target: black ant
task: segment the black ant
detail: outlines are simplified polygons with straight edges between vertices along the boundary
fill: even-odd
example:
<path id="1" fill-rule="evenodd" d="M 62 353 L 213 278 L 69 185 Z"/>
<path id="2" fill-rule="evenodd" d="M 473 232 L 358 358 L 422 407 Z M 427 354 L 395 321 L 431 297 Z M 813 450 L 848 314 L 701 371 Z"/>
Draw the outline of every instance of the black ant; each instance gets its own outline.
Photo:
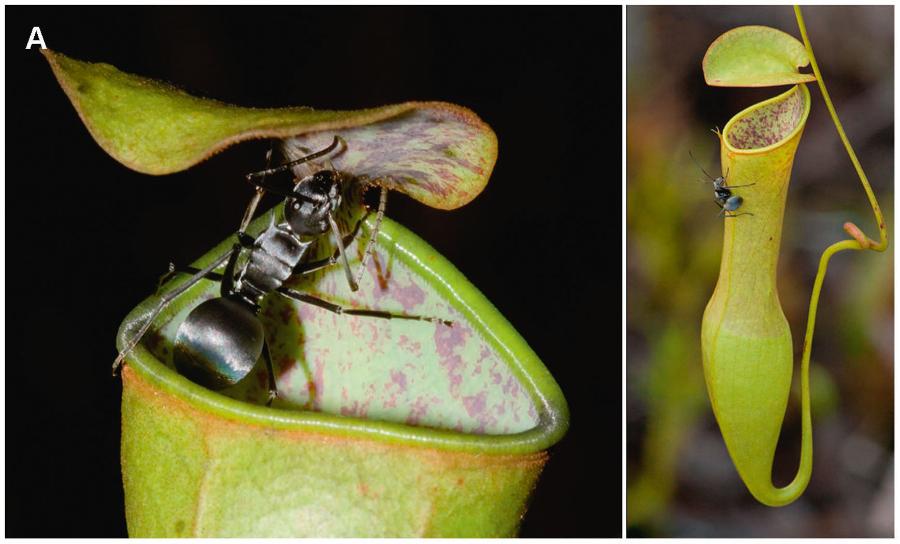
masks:
<path id="1" fill-rule="evenodd" d="M 713 178 L 697 161 L 689 151 L 689 153 L 692 159 L 708 178 L 714 187 L 714 200 L 721 209 L 720 215 L 727 217 L 736 217 L 742 215 L 754 215 L 749 212 L 733 213 L 743 205 L 743 199 L 741 196 L 732 194 L 731 189 L 755 185 L 755 183 L 745 185 L 733 186 L 727 186 L 728 171 L 725 176 Z"/>
<path id="2" fill-rule="evenodd" d="M 340 314 L 426 321 L 452 326 L 451 322 L 431 317 L 396 314 L 376 310 L 348 309 L 284 286 L 291 276 L 311 273 L 341 261 L 351 290 L 358 290 L 344 250 L 358 232 L 361 219 L 345 241 L 333 216 L 340 206 L 346 184 L 361 181 L 331 168 L 318 171 L 301 179 L 295 178 L 288 184 L 280 184 L 266 178 L 333 152 L 343 140 L 337 136 L 326 148 L 270 169 L 272 150 L 267 153 L 267 168 L 247 175 L 246 179 L 257 189 L 245 212 L 232 249 L 202 269 L 188 267 L 177 271 L 173 264 L 161 283 L 165 283 L 176 271 L 194 274 L 187 281 L 162 296 L 139 330 L 129 340 L 113 364 L 114 374 L 163 310 L 177 297 L 203 278 L 221 282 L 220 296 L 203 302 L 191 311 L 178 328 L 174 342 L 173 361 L 178 372 L 201 386 L 216 390 L 235 385 L 249 374 L 262 356 L 268 373 L 269 405 L 277 396 L 274 373 L 262 323 L 258 317 L 263 298 L 272 292 Z M 245 232 L 265 191 L 284 197 L 283 222 L 275 223 L 274 215 L 270 225 L 255 238 Z M 338 250 L 330 258 L 309 262 L 310 249 L 317 240 L 332 233 Z M 382 187 L 375 227 L 366 247 L 363 263 L 368 257 L 386 206 L 386 189 Z M 214 271 L 228 261 L 222 273 Z"/>

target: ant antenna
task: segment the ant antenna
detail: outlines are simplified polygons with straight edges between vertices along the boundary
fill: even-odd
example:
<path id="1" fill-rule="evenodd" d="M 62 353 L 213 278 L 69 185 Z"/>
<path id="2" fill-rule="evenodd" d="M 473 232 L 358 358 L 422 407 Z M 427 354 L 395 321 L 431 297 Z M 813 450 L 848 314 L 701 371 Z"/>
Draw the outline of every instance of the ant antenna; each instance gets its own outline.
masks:
<path id="1" fill-rule="evenodd" d="M 691 152 L 689 150 L 689 155 L 693 161 L 710 180 L 714 180 L 716 178 L 714 178 L 707 172 L 703 168 L 700 164 L 693 156 Z"/>
<path id="2" fill-rule="evenodd" d="M 378 235 L 386 207 L 387 196 L 388 190 L 384 187 L 380 187 L 380 193 L 379 204 L 375 221 L 375 225 L 370 236 L 363 254 L 361 263 L 358 269 L 356 281 L 360 282 L 371 254 L 373 244 Z"/>
<path id="3" fill-rule="evenodd" d="M 307 162 L 327 154 L 336 149 L 339 143 L 345 141 L 336 134 L 331 144 L 327 147 L 321 150 L 292 161 L 286 163 L 274 168 L 268 168 L 264 170 L 252 173 L 246 175 L 247 180 L 251 180 L 268 175 L 272 175 L 289 169 L 294 166 Z"/>
<path id="4" fill-rule="evenodd" d="M 332 230 L 334 234 L 340 255 L 343 262 L 346 275 L 351 290 L 355 292 L 359 289 L 358 285 L 352 275 L 348 260 L 346 255 L 346 251 L 344 247 L 340 231 L 330 211 L 327 216 Z"/>

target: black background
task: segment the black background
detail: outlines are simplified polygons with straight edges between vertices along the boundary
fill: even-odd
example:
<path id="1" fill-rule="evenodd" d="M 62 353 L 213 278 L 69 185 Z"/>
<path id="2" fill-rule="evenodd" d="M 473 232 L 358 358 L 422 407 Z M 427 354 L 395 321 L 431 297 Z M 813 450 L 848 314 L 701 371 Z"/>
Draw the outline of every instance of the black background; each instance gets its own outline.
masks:
<path id="1" fill-rule="evenodd" d="M 499 162 L 485 191 L 467 207 L 451 212 L 434 211 L 396 192 L 389 200 L 388 215 L 410 228 L 456 265 L 518 329 L 557 379 L 569 402 L 572 418 L 569 434 L 554 448 L 523 522 L 521 536 L 619 536 L 621 531 L 621 216 L 621 8 L 584 8 L 299 8 L 190 8 L 6 7 L 6 536 L 126 536 L 119 459 L 120 381 L 109 378 L 117 326 L 129 310 L 151 292 L 168 262 L 188 263 L 234 231 L 251 192 L 241 174 L 259 168 L 266 144 L 255 142 L 236 146 L 185 172 L 162 177 L 139 175 L 111 159 L 90 137 L 37 49 L 24 50 L 32 26 L 40 26 L 48 47 L 78 59 L 110 63 L 124 71 L 169 81 L 194 94 L 247 106 L 270 107 L 305 105 L 327 109 L 354 109 L 412 100 L 444 100 L 470 107 L 495 129 L 500 142 Z"/>

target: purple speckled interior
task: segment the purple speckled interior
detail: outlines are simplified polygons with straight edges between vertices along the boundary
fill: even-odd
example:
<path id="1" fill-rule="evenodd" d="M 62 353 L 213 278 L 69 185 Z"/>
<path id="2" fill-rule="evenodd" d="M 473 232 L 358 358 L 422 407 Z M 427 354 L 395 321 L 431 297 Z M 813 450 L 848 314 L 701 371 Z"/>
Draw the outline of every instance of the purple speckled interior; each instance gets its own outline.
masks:
<path id="1" fill-rule="evenodd" d="M 756 149 L 770 146 L 784 139 L 793 132 L 802 121 L 804 109 L 803 93 L 798 86 L 789 96 L 781 100 L 772 102 L 745 115 L 732 124 L 726 135 L 730 145 L 737 149 Z"/>
<path id="2" fill-rule="evenodd" d="M 533 400 L 506 356 L 487 341 L 477 327 L 416 270 L 397 257 L 406 250 L 383 239 L 375 246 L 355 293 L 350 291 L 340 265 L 290 281 L 291 287 L 348 308 L 376 309 L 400 314 L 430 316 L 453 322 L 451 327 L 441 323 L 340 315 L 275 294 L 267 296 L 260 313 L 273 359 L 279 393 L 275 408 L 324 412 L 344 416 L 393 422 L 479 434 L 513 434 L 534 428 L 540 420 Z M 152 349 L 162 361 L 171 366 L 172 339 L 189 312 L 204 300 L 218 296 L 218 282 L 203 282 L 203 292 L 190 295 L 189 300 L 154 336 Z M 238 384 L 221 392 L 225 395 L 255 404 L 264 404 L 267 397 L 267 376 L 264 364 L 258 363 L 254 372 Z M 358 192 L 349 196 L 353 202 L 341 209 L 337 220 L 343 233 L 361 217 Z M 365 225 L 346 251 L 355 272 L 361 264 L 364 247 L 371 233 Z M 315 247 L 313 259 L 333 254 L 335 248 L 327 236 Z"/>

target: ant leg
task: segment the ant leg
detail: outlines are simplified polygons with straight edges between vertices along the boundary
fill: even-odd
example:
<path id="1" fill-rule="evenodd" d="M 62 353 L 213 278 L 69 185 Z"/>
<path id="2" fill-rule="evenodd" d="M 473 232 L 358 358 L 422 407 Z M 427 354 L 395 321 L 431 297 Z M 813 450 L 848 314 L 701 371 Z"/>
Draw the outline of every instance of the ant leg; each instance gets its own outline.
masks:
<path id="1" fill-rule="evenodd" d="M 380 229 L 386 207 L 387 195 L 387 189 L 382 187 L 380 195 L 375 224 L 363 254 L 362 260 L 359 266 L 356 279 L 357 283 L 360 281 L 368 261 L 371 255 L 371 249 Z M 298 275 L 303 275 L 318 271 L 332 265 L 337 264 L 340 257 L 340 250 L 336 250 L 330 257 L 320 260 L 301 263 L 293 269 L 293 274 Z M 352 232 L 343 238 L 343 244 L 345 248 L 350 245 L 359 233 L 362 224 L 368 215 L 357 221 Z"/>
<path id="2" fill-rule="evenodd" d="M 375 224 L 368 241 L 363 254 L 362 260 L 359 266 L 356 279 L 357 283 L 361 280 L 364 273 L 371 254 L 373 244 L 378 235 L 386 207 L 387 195 L 387 189 L 381 186 L 380 191 L 379 204 L 375 221 Z"/>
<path id="3" fill-rule="evenodd" d="M 350 287 L 351 291 L 355 292 L 359 289 L 358 285 L 353 277 L 344 246 L 342 237 L 338 227 L 331 213 L 327 213 L 327 218 L 331 227 L 332 232 L 334 235 L 340 257 L 343 262 L 346 278 Z"/>
<path id="4" fill-rule="evenodd" d="M 175 264 L 172 262 L 170 262 L 167 271 L 162 275 L 160 277 L 157 283 L 157 288 L 155 293 L 158 294 L 166 283 L 174 277 L 177 272 Z M 190 272 L 193 274 L 194 272 Z"/>
<path id="5" fill-rule="evenodd" d="M 339 250 L 335 250 L 335 252 L 329 257 L 319 260 L 299 263 L 291 272 L 295 275 L 303 275 L 318 271 L 338 263 L 340 256 Z M 358 221 L 351 232 L 343 238 L 343 243 L 344 247 L 349 246 L 357 236 L 364 218 Z"/>
<path id="6" fill-rule="evenodd" d="M 728 185 L 727 188 L 730 189 L 734 188 L 747 187 L 755 185 L 756 184 L 754 181 L 754 183 L 736 186 Z"/>
<path id="7" fill-rule="evenodd" d="M 254 194 L 246 209 L 238 230 L 239 235 L 243 234 L 251 221 L 258 205 L 266 190 L 260 185 L 256 185 Z M 270 167 L 273 150 L 270 144 L 270 148 L 267 152 L 266 157 L 266 168 Z"/>
<path id="8" fill-rule="evenodd" d="M 374 317 L 389 319 L 400 319 L 424 321 L 443 324 L 452 327 L 453 322 L 448 320 L 427 316 L 423 316 L 400 314 L 396 314 L 384 311 L 363 309 L 349 309 L 341 306 L 285 287 L 280 287 L 278 292 L 288 297 L 305 303 L 310 304 L 337 314 Z"/>
<path id="9" fill-rule="evenodd" d="M 297 265 L 293 270 L 293 275 L 303 275 L 315 272 L 336 264 L 338 261 L 338 255 L 336 251 L 332 256 L 324 259 L 308 262 L 303 262 Z"/>
<path id="10" fill-rule="evenodd" d="M 268 376 L 268 398 L 265 406 L 271 406 L 272 402 L 278 397 L 278 394 L 275 376 L 270 353 L 268 347 L 267 341 L 264 341 L 263 350 L 263 356 L 265 360 Z"/>
<path id="11" fill-rule="evenodd" d="M 176 275 L 180 273 L 195 274 L 201 270 L 191 266 L 178 266 L 170 262 L 168 271 L 161 276 L 158 283 L 157 292 L 169 281 Z M 240 246 L 246 248 L 252 248 L 256 240 L 246 233 L 239 231 L 237 234 Z M 216 272 L 210 272 L 205 275 L 206 279 L 222 282 L 226 278 L 224 274 Z"/>
<path id="12" fill-rule="evenodd" d="M 723 206 L 718 215 L 727 218 L 732 218 L 744 215 L 749 215 L 753 216 L 754 214 L 750 212 L 740 212 L 742 213 L 727 212 Z"/>
<path id="13" fill-rule="evenodd" d="M 149 329 L 153 322 L 166 307 L 176 298 L 209 274 L 231 257 L 234 250 L 231 250 L 215 260 L 203 269 L 198 271 L 188 280 L 183 284 L 162 296 L 156 306 L 146 318 L 143 324 L 137 332 L 126 344 L 124 348 L 116 358 L 112 366 L 112 374 L 116 375 L 123 362 Z"/>
<path id="14" fill-rule="evenodd" d="M 174 276 L 178 274 L 195 274 L 201 271 L 200 269 L 190 266 L 177 266 L 173 263 L 170 263 L 169 271 L 165 274 L 161 280 L 160 288 Z M 217 272 L 210 272 L 205 275 L 206 280 L 207 279 L 220 282 L 224 280 L 224 274 Z"/>

